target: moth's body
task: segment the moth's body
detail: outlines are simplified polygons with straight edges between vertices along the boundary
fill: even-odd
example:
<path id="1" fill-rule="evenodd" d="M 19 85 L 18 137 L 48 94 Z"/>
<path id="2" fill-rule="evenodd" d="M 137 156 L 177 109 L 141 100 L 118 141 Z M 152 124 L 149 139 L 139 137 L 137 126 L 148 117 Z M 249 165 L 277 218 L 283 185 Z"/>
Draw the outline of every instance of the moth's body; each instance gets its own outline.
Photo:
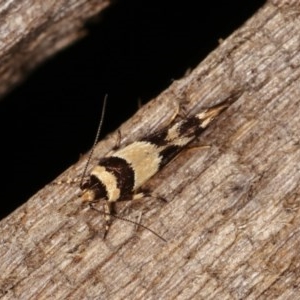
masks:
<path id="1" fill-rule="evenodd" d="M 111 211 L 111 205 L 116 201 L 133 199 L 138 192 L 139 188 L 163 167 L 168 163 L 186 146 L 193 140 L 200 135 L 212 121 L 216 117 L 229 105 L 226 104 L 220 104 L 205 110 L 195 115 L 175 123 L 152 134 L 123 148 L 118 150 L 110 156 L 105 157 L 101 159 L 98 164 L 91 172 L 88 180 L 82 186 L 83 193 L 82 197 L 85 202 L 94 202 L 102 199 L 106 200 L 105 210 L 107 223 L 106 232 L 108 231 Z"/>

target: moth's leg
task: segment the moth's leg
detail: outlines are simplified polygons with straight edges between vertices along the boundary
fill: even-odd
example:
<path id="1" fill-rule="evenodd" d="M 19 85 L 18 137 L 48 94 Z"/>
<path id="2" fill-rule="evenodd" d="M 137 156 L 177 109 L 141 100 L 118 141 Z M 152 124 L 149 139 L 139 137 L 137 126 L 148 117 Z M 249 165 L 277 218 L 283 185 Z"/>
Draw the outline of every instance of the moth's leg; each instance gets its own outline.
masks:
<path id="1" fill-rule="evenodd" d="M 139 200 L 143 198 L 147 197 L 147 193 L 146 195 L 144 191 L 139 191 L 139 192 L 134 194 L 132 198 L 132 200 Z"/>
<path id="2" fill-rule="evenodd" d="M 208 145 L 198 145 L 200 146 L 194 145 L 196 146 L 191 145 L 189 146 L 187 146 L 186 149 L 183 149 L 183 153 L 185 151 L 196 151 L 194 150 L 198 151 L 204 149 L 208 149 L 212 146 Z"/>
<path id="3" fill-rule="evenodd" d="M 117 136 L 116 143 L 113 147 L 111 151 L 110 151 L 108 155 L 112 154 L 112 153 L 120 148 L 121 144 L 122 137 L 120 129 L 118 129 L 117 132 Z"/>
<path id="4" fill-rule="evenodd" d="M 169 202 L 166 199 L 158 195 L 153 194 L 149 189 L 145 189 L 141 188 L 137 190 L 137 191 L 133 196 L 133 200 L 138 200 L 144 198 L 151 198 L 160 200 L 164 202 Z"/>
<path id="5" fill-rule="evenodd" d="M 125 198 L 119 199 L 119 201 L 137 201 L 144 198 L 152 198 L 161 200 L 165 202 L 167 202 L 164 198 L 153 194 L 151 192 L 149 189 L 144 189 L 140 188 L 133 194 L 129 197 L 129 196 Z"/>
<path id="6" fill-rule="evenodd" d="M 103 239 L 107 238 L 106 237 L 112 222 L 112 216 L 114 213 L 114 202 L 105 201 L 103 205 L 104 205 L 105 219 L 105 231 L 103 235 Z"/>
<path id="7" fill-rule="evenodd" d="M 175 112 L 173 114 L 170 119 L 169 124 L 170 124 L 174 121 L 176 117 L 181 115 L 181 109 L 182 111 L 181 105 L 177 103 Z"/>
<path id="8" fill-rule="evenodd" d="M 94 202 L 95 203 L 99 201 L 92 201 L 88 203 L 90 209 L 94 210 L 99 213 L 103 215 L 104 215 L 105 225 L 105 227 L 103 235 L 103 239 L 107 238 L 106 237 L 112 222 L 112 217 L 114 217 L 114 202 L 110 202 L 106 200 L 105 200 L 103 204 L 103 210 L 100 210 L 94 206 Z"/>
<path id="9" fill-rule="evenodd" d="M 151 198 L 159 200 L 164 202 L 168 202 L 164 197 L 154 194 L 148 189 L 140 189 L 139 192 L 139 194 L 143 194 L 143 197 L 146 198 Z"/>
<path id="10" fill-rule="evenodd" d="M 121 219 L 132 222 L 133 223 L 139 226 L 140 226 L 139 222 L 137 223 L 126 219 L 117 215 L 114 208 L 116 203 L 115 202 L 105 201 L 103 205 L 105 218 L 105 229 L 103 237 L 103 239 L 105 239 L 107 235 L 113 220 L 113 218 Z M 127 195 L 127 197 L 125 198 L 120 199 L 117 201 L 130 201 L 135 200 L 143 198 L 143 196 L 142 194 L 138 194 L 136 199 L 134 195 Z"/>
<path id="11" fill-rule="evenodd" d="M 135 227 L 135 231 L 137 231 L 139 226 L 141 225 L 142 214 L 141 210 L 138 214 L 137 222 L 136 220 L 135 223 L 136 221 Z"/>
<path id="12" fill-rule="evenodd" d="M 105 201 L 104 206 L 105 221 L 106 221 L 105 231 L 103 236 L 104 240 L 109 230 L 112 220 L 112 218 L 116 218 L 136 225 L 137 227 L 141 227 L 151 232 L 156 236 L 165 242 L 166 242 L 166 239 L 165 239 L 150 228 L 145 226 L 144 225 L 140 223 L 142 214 L 140 213 L 138 222 L 134 221 L 133 221 L 124 217 L 119 216 L 115 214 L 114 209 L 115 202 L 113 202 Z M 123 197 L 122 201 L 127 200 L 127 201 L 132 200 L 135 198 L 136 200 L 139 199 L 143 198 L 144 194 L 140 193 L 135 195 L 137 196 L 132 195 L 132 197 L 129 197 L 131 195 L 127 195 L 126 199 L 124 198 Z M 97 211 L 99 211 L 92 206 L 90 203 L 90 207 Z"/>

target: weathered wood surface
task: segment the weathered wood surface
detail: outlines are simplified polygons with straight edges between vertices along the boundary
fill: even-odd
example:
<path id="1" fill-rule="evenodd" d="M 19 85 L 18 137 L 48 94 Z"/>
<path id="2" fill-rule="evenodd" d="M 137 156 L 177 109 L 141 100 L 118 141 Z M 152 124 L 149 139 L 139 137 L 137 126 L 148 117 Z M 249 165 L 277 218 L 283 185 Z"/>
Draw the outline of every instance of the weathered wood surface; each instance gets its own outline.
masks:
<path id="1" fill-rule="evenodd" d="M 109 5 L 110 0 L 45 0 L 41 1 L 31 0 L 0 0 L 0 30 L 1 34 L 0 45 L 0 97 L 26 76 L 30 71 L 47 58 L 77 40 L 83 37 L 86 33 L 84 26 L 85 22 Z"/>
<path id="2" fill-rule="evenodd" d="M 176 110 L 178 104 L 183 105 L 187 114 L 219 102 L 233 92 L 242 91 L 241 96 L 208 129 L 196 144 L 212 146 L 204 149 L 191 149 L 184 152 L 148 182 L 148 188 L 169 201 L 165 204 L 156 199 L 146 199 L 135 204 L 123 203 L 117 208 L 120 215 L 133 219 L 142 211 L 142 223 L 168 239 L 166 244 L 148 231 L 119 220 L 115 220 L 105 242 L 99 237 L 103 229 L 103 217 L 81 205 L 78 186 L 48 185 L 17 210 L 0 223 L 0 299 L 278 299 L 296 299 L 300 293 L 300 174 L 299 170 L 300 154 L 299 138 L 300 126 L 300 19 L 298 11 L 288 8 L 279 8 L 268 3 L 241 28 L 226 40 L 189 75 L 173 84 L 155 100 L 140 109 L 138 113 L 120 128 L 124 144 L 166 124 Z M 96 158 L 104 155 L 116 145 L 117 136 L 114 132 L 96 147 Z M 60 181 L 81 174 L 85 161 L 85 156 L 61 176 Z"/>

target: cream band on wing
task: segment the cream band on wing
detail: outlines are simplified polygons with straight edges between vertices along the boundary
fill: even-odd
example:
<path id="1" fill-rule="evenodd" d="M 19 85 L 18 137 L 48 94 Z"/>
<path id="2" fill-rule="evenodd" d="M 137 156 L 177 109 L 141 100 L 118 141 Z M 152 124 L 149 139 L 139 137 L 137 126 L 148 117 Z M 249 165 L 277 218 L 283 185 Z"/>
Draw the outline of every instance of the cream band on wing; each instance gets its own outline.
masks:
<path id="1" fill-rule="evenodd" d="M 161 159 L 158 147 L 154 144 L 148 142 L 142 141 L 138 141 L 140 142 L 135 142 L 120 150 L 113 154 L 113 156 L 122 158 L 128 162 L 131 166 L 134 171 L 134 179 L 135 177 L 134 185 L 134 189 L 137 189 L 158 171 Z"/>
<path id="2" fill-rule="evenodd" d="M 101 183 L 105 186 L 108 194 L 107 196 L 109 200 L 113 202 L 118 200 L 120 197 L 120 190 L 117 186 L 117 180 L 115 176 L 111 173 L 106 170 L 105 167 L 100 166 L 96 166 L 92 171 L 91 174 L 98 178 Z"/>

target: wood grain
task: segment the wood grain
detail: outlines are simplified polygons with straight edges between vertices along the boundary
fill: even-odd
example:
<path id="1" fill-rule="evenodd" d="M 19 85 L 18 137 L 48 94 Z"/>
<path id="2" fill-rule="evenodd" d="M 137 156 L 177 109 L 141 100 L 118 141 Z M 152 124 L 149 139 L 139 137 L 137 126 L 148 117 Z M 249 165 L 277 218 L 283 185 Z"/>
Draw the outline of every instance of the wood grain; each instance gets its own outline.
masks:
<path id="1" fill-rule="evenodd" d="M 110 0 L 45 0 L 41 1 L 31 0 L 8 0 L 4 1 L 0 1 L 0 30 L 1 34 L 0 47 L 0 98 L 16 84 L 28 76 L 29 72 L 50 56 L 81 38 L 86 34 L 85 27 L 85 23 L 92 17 L 98 14 L 102 10 L 109 5 Z"/>
<path id="2" fill-rule="evenodd" d="M 269 2 L 226 40 L 186 77 L 175 82 L 156 99 L 140 109 L 134 117 L 120 127 L 123 145 L 167 124 L 180 104 L 184 114 L 191 114 L 221 101 L 232 93 L 241 92 L 240 96 L 207 130 L 194 145 L 210 145 L 203 149 L 191 148 L 186 150 L 149 181 L 147 187 L 155 194 L 167 199 L 167 204 L 154 198 L 132 203 L 119 203 L 118 214 L 133 219 L 142 211 L 142 222 L 167 239 L 166 244 L 148 231 L 119 220 L 115 220 L 106 240 L 102 241 L 103 217 L 81 205 L 80 192 L 77 186 L 49 184 L 26 203 L 0 223 L 0 299 L 276 299 L 296 299 L 300 292 L 300 186 L 300 143 L 299 139 L 300 125 L 300 18 L 298 13 L 274 6 Z M 93 164 L 116 145 L 117 133 L 113 133 L 98 144 Z M 86 157 L 79 161 L 57 179 L 73 178 L 81 174 Z"/>

